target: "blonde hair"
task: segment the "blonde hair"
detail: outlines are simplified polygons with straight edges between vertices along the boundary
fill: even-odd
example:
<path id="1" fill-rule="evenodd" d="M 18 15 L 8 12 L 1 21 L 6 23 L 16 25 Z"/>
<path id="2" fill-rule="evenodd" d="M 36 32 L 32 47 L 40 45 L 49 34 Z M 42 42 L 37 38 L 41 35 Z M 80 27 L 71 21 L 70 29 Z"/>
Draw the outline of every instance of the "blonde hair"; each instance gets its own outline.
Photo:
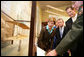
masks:
<path id="1" fill-rule="evenodd" d="M 63 22 L 65 21 L 61 18 L 60 18 L 58 19 L 57 19 L 56 23 L 58 20 L 62 20 Z"/>
<path id="2" fill-rule="evenodd" d="M 55 25 L 56 19 L 53 17 L 49 18 L 48 17 L 48 22 L 54 22 Z"/>

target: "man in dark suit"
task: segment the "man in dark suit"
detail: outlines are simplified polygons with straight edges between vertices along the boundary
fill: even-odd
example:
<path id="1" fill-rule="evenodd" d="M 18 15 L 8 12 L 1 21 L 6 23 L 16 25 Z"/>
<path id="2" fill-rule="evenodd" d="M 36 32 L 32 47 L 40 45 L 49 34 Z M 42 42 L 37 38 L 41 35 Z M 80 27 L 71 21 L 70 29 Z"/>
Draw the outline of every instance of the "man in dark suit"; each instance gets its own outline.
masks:
<path id="1" fill-rule="evenodd" d="M 55 48 L 57 46 L 66 34 L 67 32 L 67 28 L 68 27 L 64 26 L 64 20 L 61 18 L 60 17 L 57 21 L 58 25 L 58 29 L 57 27 L 55 33 L 56 41 Z M 64 56 L 69 56 L 68 52 L 67 52 L 62 55 Z"/>
<path id="2" fill-rule="evenodd" d="M 76 21 L 77 17 L 77 15 L 73 7 L 69 6 L 71 7 L 67 7 L 66 10 L 67 14 L 71 17 L 66 21 L 66 27 L 68 28 L 67 32 L 72 28 L 72 24 Z M 73 56 L 77 55 L 76 54 L 75 50 L 77 49 L 77 44 L 76 44 L 69 50 L 71 51 L 71 55 Z"/>
<path id="3" fill-rule="evenodd" d="M 72 6 L 78 11 L 78 15 L 77 19 L 73 24 L 71 29 L 67 34 L 62 40 L 56 48 L 48 53 L 47 54 L 46 56 L 53 56 L 62 55 L 62 54 L 73 46 L 75 45 L 73 44 L 78 44 L 77 47 L 76 52 L 77 52 L 75 56 L 84 56 L 84 52 L 83 48 L 84 50 L 83 37 L 83 1 L 73 1 L 74 4 Z"/>
<path id="4" fill-rule="evenodd" d="M 55 32 L 56 42 L 56 46 L 57 46 L 66 34 L 67 33 L 67 29 L 64 25 L 64 22 L 62 18 L 59 18 L 57 21 L 58 25 L 58 29 L 57 27 Z"/>
<path id="5" fill-rule="evenodd" d="M 74 23 L 77 18 L 77 15 L 73 7 L 69 6 L 71 7 L 67 7 L 66 9 L 66 13 L 71 17 L 65 22 L 68 29 L 70 30 L 72 27 L 73 22 Z"/>

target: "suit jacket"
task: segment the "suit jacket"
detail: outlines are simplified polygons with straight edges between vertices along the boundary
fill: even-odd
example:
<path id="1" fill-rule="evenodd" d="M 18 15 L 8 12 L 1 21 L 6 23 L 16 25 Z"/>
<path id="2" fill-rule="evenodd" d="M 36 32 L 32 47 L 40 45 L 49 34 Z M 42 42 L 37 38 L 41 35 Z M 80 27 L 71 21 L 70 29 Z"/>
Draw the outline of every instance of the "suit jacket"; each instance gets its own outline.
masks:
<path id="1" fill-rule="evenodd" d="M 43 27 L 38 38 L 38 43 L 37 41 L 38 47 L 39 47 L 44 50 L 47 51 L 50 49 L 52 49 L 53 43 L 53 42 L 54 38 L 53 40 L 55 33 L 54 34 L 55 30 L 55 27 L 52 33 L 50 34 L 46 28 L 47 27 Z"/>
<path id="2" fill-rule="evenodd" d="M 67 27 L 64 27 L 64 29 L 63 34 L 61 39 L 59 28 L 56 28 L 55 36 L 56 38 L 56 47 L 64 37 L 66 35 L 67 31 Z"/>
<path id="3" fill-rule="evenodd" d="M 66 22 L 67 32 L 72 28 L 72 24 L 73 24 L 72 18 L 70 18 L 65 22 L 65 24 Z M 72 57 L 73 55 L 74 57 L 77 53 L 76 51 L 77 47 L 77 44 L 73 44 L 75 45 L 71 48 L 70 49 Z"/>
<path id="4" fill-rule="evenodd" d="M 65 23 L 67 28 L 68 28 L 69 31 L 72 27 L 72 23 L 73 24 L 72 18 L 69 18 Z"/>
<path id="5" fill-rule="evenodd" d="M 77 19 L 73 24 L 71 29 L 67 34 L 62 40 L 56 48 L 56 52 L 60 55 L 62 55 L 62 54 L 73 46 L 75 45 L 73 44 L 77 44 L 78 45 L 76 50 L 77 52 L 77 56 L 80 55 L 78 56 L 83 56 L 84 52 L 83 48 L 84 49 L 83 45 L 84 47 L 83 42 L 83 14 L 80 15 L 78 15 Z"/>

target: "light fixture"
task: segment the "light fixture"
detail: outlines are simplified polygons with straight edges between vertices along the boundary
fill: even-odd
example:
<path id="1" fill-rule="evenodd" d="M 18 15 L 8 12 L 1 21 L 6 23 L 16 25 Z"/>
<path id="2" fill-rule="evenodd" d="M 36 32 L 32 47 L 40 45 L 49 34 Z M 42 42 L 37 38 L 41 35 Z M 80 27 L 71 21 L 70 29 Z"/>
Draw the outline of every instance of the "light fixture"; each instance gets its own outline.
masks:
<path id="1" fill-rule="evenodd" d="M 46 10 L 45 12 L 50 13 L 56 15 L 61 16 L 63 15 L 59 14 Z"/>
<path id="2" fill-rule="evenodd" d="M 46 5 L 46 7 L 48 7 L 59 11 L 64 12 L 66 12 L 64 10 L 57 8 L 54 7 L 50 5 Z"/>

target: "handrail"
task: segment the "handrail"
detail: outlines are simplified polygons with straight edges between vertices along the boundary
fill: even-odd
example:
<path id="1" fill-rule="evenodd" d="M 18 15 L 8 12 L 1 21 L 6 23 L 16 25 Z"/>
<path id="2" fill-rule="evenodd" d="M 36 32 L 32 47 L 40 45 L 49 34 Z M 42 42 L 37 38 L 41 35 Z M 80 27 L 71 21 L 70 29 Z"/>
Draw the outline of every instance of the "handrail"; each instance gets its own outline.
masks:
<path id="1" fill-rule="evenodd" d="M 11 17 L 3 11 L 1 9 L 2 14 L 3 13 L 14 21 L 15 21 L 14 18 Z"/>

